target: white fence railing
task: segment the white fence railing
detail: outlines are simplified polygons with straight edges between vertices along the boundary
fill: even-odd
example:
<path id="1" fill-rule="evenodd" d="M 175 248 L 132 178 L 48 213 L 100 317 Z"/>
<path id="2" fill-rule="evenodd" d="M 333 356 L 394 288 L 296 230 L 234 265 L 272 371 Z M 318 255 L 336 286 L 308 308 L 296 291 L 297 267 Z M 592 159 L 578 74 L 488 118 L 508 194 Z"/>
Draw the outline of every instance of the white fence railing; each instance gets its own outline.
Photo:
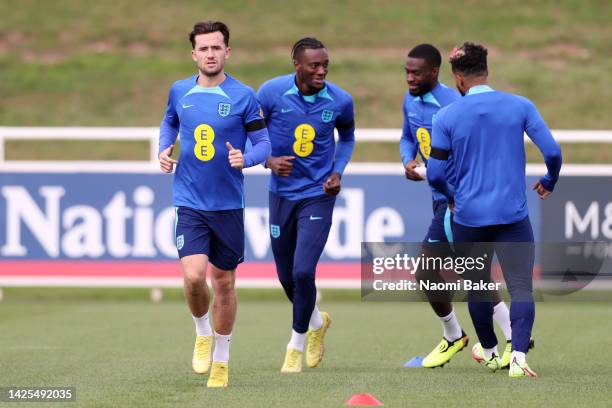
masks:
<path id="1" fill-rule="evenodd" d="M 149 163 L 157 163 L 157 150 L 159 130 L 157 127 L 0 127 L 0 164 L 5 163 L 5 141 L 10 140 L 107 140 L 129 141 L 138 140 L 149 141 Z M 565 143 L 612 143 L 612 130 L 552 130 L 553 135 L 558 142 Z M 369 129 L 361 128 L 356 130 L 356 140 L 363 142 L 398 142 L 401 134 L 401 129 Z M 526 136 L 526 142 L 531 142 Z"/>

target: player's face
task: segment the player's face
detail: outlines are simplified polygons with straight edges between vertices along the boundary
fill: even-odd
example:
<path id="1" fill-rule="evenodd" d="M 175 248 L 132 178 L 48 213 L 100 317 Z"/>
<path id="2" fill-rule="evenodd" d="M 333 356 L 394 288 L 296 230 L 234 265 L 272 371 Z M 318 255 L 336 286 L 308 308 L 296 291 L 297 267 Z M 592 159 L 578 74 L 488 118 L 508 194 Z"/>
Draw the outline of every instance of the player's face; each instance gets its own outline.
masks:
<path id="1" fill-rule="evenodd" d="M 192 58 L 196 63 L 200 72 L 206 76 L 213 77 L 219 74 L 223 71 L 226 59 L 230 57 L 231 49 L 225 45 L 222 32 L 217 32 L 195 35 L 195 46 L 192 52 Z"/>
<path id="2" fill-rule="evenodd" d="M 328 72 L 329 60 L 328 54 L 326 49 L 322 48 L 323 49 L 305 49 L 294 63 L 297 77 L 298 85 L 305 87 L 308 94 L 316 93 L 325 87 L 325 79 Z M 300 90 L 304 93 L 304 88 Z"/>
<path id="3" fill-rule="evenodd" d="M 408 57 L 405 64 L 406 80 L 408 84 L 410 94 L 414 96 L 421 96 L 431 91 L 438 74 L 439 69 L 435 67 L 431 67 L 426 61 L 425 59 Z"/>

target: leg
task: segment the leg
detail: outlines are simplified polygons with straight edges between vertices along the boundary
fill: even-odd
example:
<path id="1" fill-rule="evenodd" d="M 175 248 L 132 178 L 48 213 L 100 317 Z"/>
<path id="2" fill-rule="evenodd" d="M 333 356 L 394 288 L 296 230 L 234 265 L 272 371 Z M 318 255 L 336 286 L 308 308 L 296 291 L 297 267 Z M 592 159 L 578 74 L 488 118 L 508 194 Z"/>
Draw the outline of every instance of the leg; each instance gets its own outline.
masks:
<path id="1" fill-rule="evenodd" d="M 222 335 L 227 335 L 231 334 L 237 311 L 237 300 L 235 288 L 235 270 L 222 270 L 211 264 L 211 282 L 214 293 L 213 312 L 213 319 L 215 332 Z"/>
<path id="2" fill-rule="evenodd" d="M 184 292 L 185 298 L 192 315 L 197 318 L 201 317 L 208 313 L 209 303 L 209 292 L 206 280 L 206 271 L 208 264 L 208 256 L 203 254 L 184 256 L 180 261 L 184 277 Z"/>
<path id="3" fill-rule="evenodd" d="M 512 349 L 524 353 L 528 351 L 531 333 L 535 317 L 535 305 L 533 299 L 532 288 L 533 270 L 535 254 L 533 231 L 528 217 L 521 221 L 507 226 L 500 233 L 497 238 L 496 252 L 499 259 L 512 302 L 510 309 L 510 317 L 512 328 Z"/>
<path id="4" fill-rule="evenodd" d="M 428 257 L 444 257 L 450 255 L 450 248 L 447 243 L 452 242 L 452 232 L 448 233 L 445 228 L 447 219 L 450 224 L 450 213 L 446 201 L 441 201 L 434 201 L 433 206 L 433 216 L 429 230 L 423 242 L 423 253 Z M 454 311 L 451 302 L 452 294 L 447 291 L 426 291 L 425 293 L 433 310 L 439 318 L 446 318 Z M 416 271 L 415 278 L 418 281 L 426 281 L 438 283 L 445 283 L 446 281 L 441 275 L 441 270 L 422 268 Z M 451 335 L 449 341 L 461 337 L 460 327 L 458 333 L 444 333 Z"/>
<path id="5" fill-rule="evenodd" d="M 211 239 L 210 259 L 211 267 L 211 281 L 214 293 L 213 314 L 213 319 L 216 333 L 224 335 L 231 334 L 232 329 L 236 314 L 237 305 L 235 287 L 235 271 L 237 267 L 244 259 L 244 214 L 242 209 L 214 212 L 209 217 L 209 222 L 213 235 Z"/>
<path id="6" fill-rule="evenodd" d="M 225 387 L 228 383 L 228 367 L 230 346 L 232 330 L 236 315 L 237 307 L 235 288 L 235 270 L 222 270 L 211 264 L 211 281 L 214 293 L 213 310 L 213 319 L 215 331 L 215 346 L 212 361 L 212 367 L 210 376 L 206 387 Z"/>
<path id="7" fill-rule="evenodd" d="M 192 368 L 196 373 L 201 374 L 207 373 L 211 365 L 212 335 L 208 314 L 209 304 L 209 292 L 206 280 L 206 272 L 208 264 L 208 258 L 210 238 L 210 231 L 205 221 L 203 214 L 197 210 L 181 207 L 176 209 L 176 242 L 184 277 L 184 293 L 187 304 L 191 312 L 196 328 L 196 338 L 192 361 Z"/>
<path id="8" fill-rule="evenodd" d="M 315 305 L 316 295 L 315 276 L 316 266 L 326 244 L 331 226 L 335 197 L 323 196 L 304 200 L 297 213 L 297 238 L 293 271 L 293 281 L 295 286 L 293 316 L 293 329 L 299 333 L 305 333 L 308 329 L 308 325 Z"/>
<path id="9" fill-rule="evenodd" d="M 207 387 L 224 387 L 228 385 L 229 370 L 228 366 L 231 337 L 237 309 L 237 302 L 235 288 L 235 271 L 238 265 L 244 258 L 244 213 L 242 209 L 211 212 L 208 216 L 213 235 L 211 239 L 210 261 L 211 265 L 211 281 L 214 293 L 213 312 L 213 318 L 215 330 L 215 345 L 211 373 L 207 383 Z"/>
<path id="10" fill-rule="evenodd" d="M 468 343 L 468 338 L 461 327 L 452 306 L 452 291 L 439 290 L 425 292 L 431 306 L 443 326 L 443 340 L 423 359 L 422 366 L 429 368 L 443 366 L 450 361 L 455 354 L 463 349 Z M 451 214 L 446 201 L 435 201 L 433 207 L 434 216 L 427 235 L 423 242 L 423 252 L 426 258 L 442 259 L 454 256 L 452 248 L 453 238 L 451 228 Z M 417 281 L 423 280 L 442 284 L 456 280 L 458 276 L 453 272 L 442 271 L 433 263 L 427 267 L 418 270 L 415 277 Z"/>
<path id="11" fill-rule="evenodd" d="M 495 348 L 497 344 L 497 340 L 493 326 L 493 303 L 488 293 L 470 291 L 468 294 L 468 308 L 476 331 L 482 347 L 489 350 Z M 481 243 L 491 241 L 489 227 L 470 227 L 455 223 L 453 225 L 453 234 L 457 243 L 456 247 L 461 256 L 474 257 L 475 255 L 480 256 L 484 254 L 474 254 L 476 249 L 480 252 L 484 251 L 486 255 L 486 262 L 484 270 L 479 272 L 479 277 L 486 281 L 490 276 L 490 265 L 493 254 L 493 247 L 481 244 L 476 246 L 474 243 Z M 472 278 L 469 275 L 465 278 Z"/>
<path id="12" fill-rule="evenodd" d="M 210 251 L 210 231 L 204 217 L 203 212 L 185 207 L 178 207 L 176 211 L 176 226 L 175 235 L 178 252 L 184 277 L 184 293 L 187 304 L 194 317 L 200 317 L 208 313 L 209 303 L 209 293 L 206 281 L 206 272 L 208 264 L 208 255 Z"/>
<path id="13" fill-rule="evenodd" d="M 275 262 L 277 274 L 280 282 L 289 300 L 293 303 L 294 289 L 294 285 L 292 276 L 296 241 L 296 221 L 294 212 L 296 206 L 296 202 L 284 199 L 271 192 L 269 193 L 269 211 L 270 227 L 271 247 Z"/>
<path id="14" fill-rule="evenodd" d="M 316 266 L 327 241 L 331 225 L 335 201 L 335 197 L 323 196 L 305 200 L 298 210 L 298 227 L 296 253 L 293 276 L 295 285 L 293 333 L 303 333 L 302 330 L 310 328 L 307 333 L 308 343 L 306 358 L 307 365 L 311 368 L 317 367 L 322 360 L 324 351 L 324 338 L 332 320 L 327 312 L 319 312 L 315 305 L 316 297 L 315 275 L 316 271 Z"/>

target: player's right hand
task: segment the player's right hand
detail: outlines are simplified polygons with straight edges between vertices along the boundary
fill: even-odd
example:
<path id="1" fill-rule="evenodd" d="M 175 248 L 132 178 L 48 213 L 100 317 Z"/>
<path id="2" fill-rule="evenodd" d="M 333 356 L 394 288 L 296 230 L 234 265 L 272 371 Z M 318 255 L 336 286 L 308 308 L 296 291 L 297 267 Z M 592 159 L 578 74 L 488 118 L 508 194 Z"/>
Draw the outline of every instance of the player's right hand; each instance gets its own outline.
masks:
<path id="1" fill-rule="evenodd" d="M 281 156 L 277 157 L 271 156 L 266 160 L 266 167 L 271 169 L 277 176 L 286 177 L 290 175 L 292 171 L 293 165 L 292 160 L 294 160 L 296 156 Z"/>
<path id="2" fill-rule="evenodd" d="M 179 163 L 178 161 L 170 157 L 172 154 L 175 145 L 171 145 L 159 154 L 159 161 L 161 170 L 166 173 L 172 173 L 174 165 Z"/>
<path id="3" fill-rule="evenodd" d="M 425 180 L 422 176 L 417 173 L 415 169 L 419 166 L 419 162 L 415 160 L 410 160 L 405 167 L 405 175 L 407 179 L 415 181 L 421 181 Z"/>

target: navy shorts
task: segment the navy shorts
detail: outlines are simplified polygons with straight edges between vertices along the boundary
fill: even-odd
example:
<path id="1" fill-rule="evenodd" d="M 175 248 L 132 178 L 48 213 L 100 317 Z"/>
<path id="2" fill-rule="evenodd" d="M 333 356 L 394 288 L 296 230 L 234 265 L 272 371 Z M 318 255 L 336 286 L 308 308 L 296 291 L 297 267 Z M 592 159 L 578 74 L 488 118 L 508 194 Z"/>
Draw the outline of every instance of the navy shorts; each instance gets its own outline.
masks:
<path id="1" fill-rule="evenodd" d="M 271 245 L 277 266 L 277 270 L 281 279 L 291 280 L 293 274 L 308 270 L 314 276 L 316 266 L 325 246 L 331 226 L 334 206 L 336 200 L 335 196 L 322 195 L 298 200 L 289 200 L 270 192 L 269 197 Z"/>
<path id="2" fill-rule="evenodd" d="M 434 243 L 438 242 L 449 243 L 453 243 L 452 222 L 452 214 L 448 207 L 447 201 L 443 200 L 433 201 L 433 217 L 427 234 L 422 243 Z"/>
<path id="3" fill-rule="evenodd" d="M 244 231 L 244 213 L 243 209 L 215 211 L 205 211 L 184 207 L 176 207 L 175 212 L 175 237 L 179 258 L 197 254 L 204 254 L 208 256 L 211 264 L 222 270 L 234 270 L 244 259 L 245 236 Z"/>

